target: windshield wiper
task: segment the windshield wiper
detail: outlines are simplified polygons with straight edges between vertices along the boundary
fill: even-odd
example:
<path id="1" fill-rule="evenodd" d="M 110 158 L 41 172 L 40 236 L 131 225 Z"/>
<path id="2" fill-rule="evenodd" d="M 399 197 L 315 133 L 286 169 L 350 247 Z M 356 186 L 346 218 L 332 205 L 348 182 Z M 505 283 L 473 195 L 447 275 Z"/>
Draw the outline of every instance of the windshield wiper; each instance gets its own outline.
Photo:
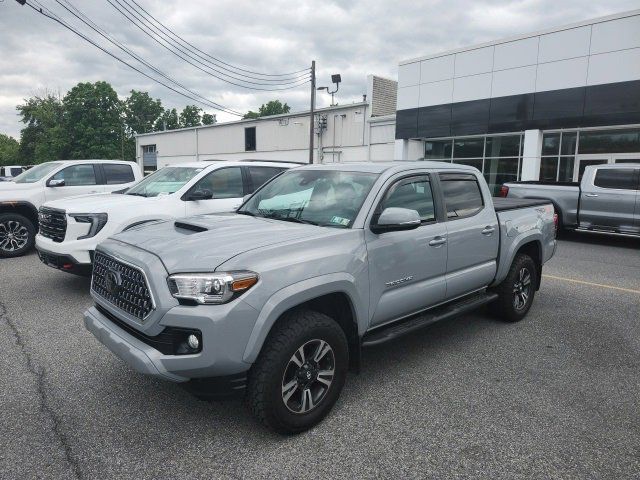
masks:
<path id="1" fill-rule="evenodd" d="M 317 226 L 319 224 L 313 221 L 305 220 L 293 217 L 282 217 L 274 215 L 270 215 L 268 216 L 264 216 L 264 218 L 274 219 L 279 220 L 292 222 L 297 223 L 313 225 Z"/>
<path id="2" fill-rule="evenodd" d="M 147 197 L 148 196 L 142 193 L 132 192 L 130 192 L 125 194 L 135 196 Z"/>
<path id="3" fill-rule="evenodd" d="M 236 211 L 235 213 L 239 214 L 246 215 L 254 217 L 256 216 L 255 214 L 245 210 L 246 211 Z"/>

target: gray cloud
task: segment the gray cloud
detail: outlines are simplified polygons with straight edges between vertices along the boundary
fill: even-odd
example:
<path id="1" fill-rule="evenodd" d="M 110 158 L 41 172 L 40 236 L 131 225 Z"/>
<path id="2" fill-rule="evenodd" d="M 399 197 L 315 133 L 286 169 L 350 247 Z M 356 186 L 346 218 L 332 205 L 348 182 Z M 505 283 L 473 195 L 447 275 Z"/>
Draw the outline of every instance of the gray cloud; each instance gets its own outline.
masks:
<path id="1" fill-rule="evenodd" d="M 371 72 L 396 79 L 398 61 L 405 59 L 637 8 L 638 0 L 564 1 L 546 0 L 492 1 L 453 0 L 395 1 L 370 0 L 310 2 L 233 0 L 176 2 L 161 0 L 137 0 L 151 13 L 176 32 L 203 50 L 230 63 L 261 72 L 288 72 L 307 67 L 312 59 L 317 60 L 319 85 L 327 84 L 331 73 L 341 72 L 343 80 L 338 98 L 341 103 L 359 100 L 365 89 L 365 75 Z M 0 1 L 0 132 L 18 136 L 21 126 L 14 107 L 26 97 L 45 90 L 64 93 L 79 81 L 107 80 L 123 98 L 132 89 L 148 91 L 166 106 L 180 108 L 191 102 L 123 66 L 53 22 L 11 0 Z M 104 1 L 83 2 L 70 0 L 104 29 L 162 70 L 204 96 L 238 111 L 253 109 L 275 97 L 290 104 L 294 110 L 308 108 L 308 86 L 281 92 L 257 92 L 230 85 L 210 77 L 172 55 L 146 36 Z M 67 20 L 72 17 L 52 0 L 39 0 Z M 330 99 L 327 95 L 319 94 L 319 105 L 327 105 Z M 233 119 L 228 114 L 218 114 L 220 120 Z"/>

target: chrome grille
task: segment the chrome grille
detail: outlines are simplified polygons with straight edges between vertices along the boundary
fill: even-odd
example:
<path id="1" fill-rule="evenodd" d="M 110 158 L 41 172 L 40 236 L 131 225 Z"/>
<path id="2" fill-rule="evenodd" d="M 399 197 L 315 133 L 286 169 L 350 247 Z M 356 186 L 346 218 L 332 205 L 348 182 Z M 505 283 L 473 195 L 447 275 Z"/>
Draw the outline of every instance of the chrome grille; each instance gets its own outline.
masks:
<path id="1" fill-rule="evenodd" d="M 148 317 L 155 307 L 144 273 L 138 268 L 130 265 L 100 252 L 96 252 L 93 260 L 92 289 L 95 293 L 120 310 L 141 321 Z"/>
<path id="2" fill-rule="evenodd" d="M 61 210 L 43 207 L 39 211 L 38 219 L 39 225 L 39 233 L 43 236 L 51 239 L 55 242 L 59 243 L 63 242 L 66 234 L 67 224 L 65 211 Z"/>

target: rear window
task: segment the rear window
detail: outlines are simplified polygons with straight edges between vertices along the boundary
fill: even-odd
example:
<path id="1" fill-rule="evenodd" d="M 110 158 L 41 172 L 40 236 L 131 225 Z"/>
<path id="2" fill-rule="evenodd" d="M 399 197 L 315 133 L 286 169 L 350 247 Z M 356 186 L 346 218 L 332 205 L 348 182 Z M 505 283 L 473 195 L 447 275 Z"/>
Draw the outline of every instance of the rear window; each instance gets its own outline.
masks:
<path id="1" fill-rule="evenodd" d="M 440 178 L 448 219 L 453 220 L 468 217 L 474 215 L 484 208 L 484 204 L 482 194 L 479 185 L 475 176 L 468 174 L 440 174 Z"/>
<path id="2" fill-rule="evenodd" d="M 269 180 L 274 176 L 286 169 L 284 168 L 253 166 L 255 167 L 247 167 L 251 178 L 252 186 L 251 193 L 257 189 Z"/>
<path id="3" fill-rule="evenodd" d="M 601 188 L 636 190 L 637 186 L 636 173 L 635 169 L 630 168 L 628 169 L 598 169 L 595 176 L 594 185 Z"/>
<path id="4" fill-rule="evenodd" d="M 120 184 L 133 182 L 135 179 L 133 172 L 132 167 L 128 165 L 118 164 L 104 164 L 103 166 L 107 184 Z"/>

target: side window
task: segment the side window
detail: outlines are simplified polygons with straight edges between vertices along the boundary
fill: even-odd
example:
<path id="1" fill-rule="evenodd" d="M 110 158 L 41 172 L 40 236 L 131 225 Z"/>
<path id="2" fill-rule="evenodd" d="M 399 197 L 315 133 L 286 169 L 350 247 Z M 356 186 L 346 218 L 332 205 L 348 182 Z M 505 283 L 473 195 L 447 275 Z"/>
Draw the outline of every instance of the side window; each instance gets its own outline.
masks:
<path id="1" fill-rule="evenodd" d="M 256 127 L 248 127 L 244 129 L 245 135 L 245 151 L 256 151 Z"/>
<path id="2" fill-rule="evenodd" d="M 594 181 L 594 185 L 601 188 L 633 190 L 637 188 L 636 184 L 635 171 L 631 169 L 597 169 Z"/>
<path id="3" fill-rule="evenodd" d="M 120 184 L 132 182 L 135 180 L 132 168 L 131 166 L 122 164 L 104 164 L 103 167 L 106 179 L 106 184 Z"/>
<path id="4" fill-rule="evenodd" d="M 194 190 L 208 190 L 212 192 L 214 199 L 239 198 L 244 196 L 244 192 L 242 176 L 240 167 L 229 167 L 216 170 L 207 175 L 196 184 Z"/>
<path id="5" fill-rule="evenodd" d="M 252 187 L 250 193 L 252 193 L 269 180 L 274 176 L 285 170 L 284 168 L 268 167 L 255 166 L 247 167 L 251 179 Z"/>
<path id="6" fill-rule="evenodd" d="M 22 173 L 22 168 L 14 168 L 16 167 L 9 169 L 11 170 L 10 174 L 12 175 L 10 176 L 16 176 Z"/>
<path id="7" fill-rule="evenodd" d="M 423 223 L 435 221 L 435 212 L 434 201 L 430 182 L 427 176 L 420 176 L 418 177 L 406 178 L 398 181 L 388 190 L 380 205 L 379 210 L 380 214 L 386 208 L 392 207 L 412 209 L 417 211 Z"/>
<path id="8" fill-rule="evenodd" d="M 448 219 L 456 219 L 468 217 L 474 215 L 483 209 L 484 205 L 482 194 L 479 185 L 475 176 L 470 174 L 440 174 L 440 180 Z"/>
<path id="9" fill-rule="evenodd" d="M 97 184 L 94 166 L 90 164 L 80 164 L 71 166 L 64 169 L 54 175 L 52 179 L 59 180 L 65 180 L 65 186 L 78 186 L 95 185 Z"/>

